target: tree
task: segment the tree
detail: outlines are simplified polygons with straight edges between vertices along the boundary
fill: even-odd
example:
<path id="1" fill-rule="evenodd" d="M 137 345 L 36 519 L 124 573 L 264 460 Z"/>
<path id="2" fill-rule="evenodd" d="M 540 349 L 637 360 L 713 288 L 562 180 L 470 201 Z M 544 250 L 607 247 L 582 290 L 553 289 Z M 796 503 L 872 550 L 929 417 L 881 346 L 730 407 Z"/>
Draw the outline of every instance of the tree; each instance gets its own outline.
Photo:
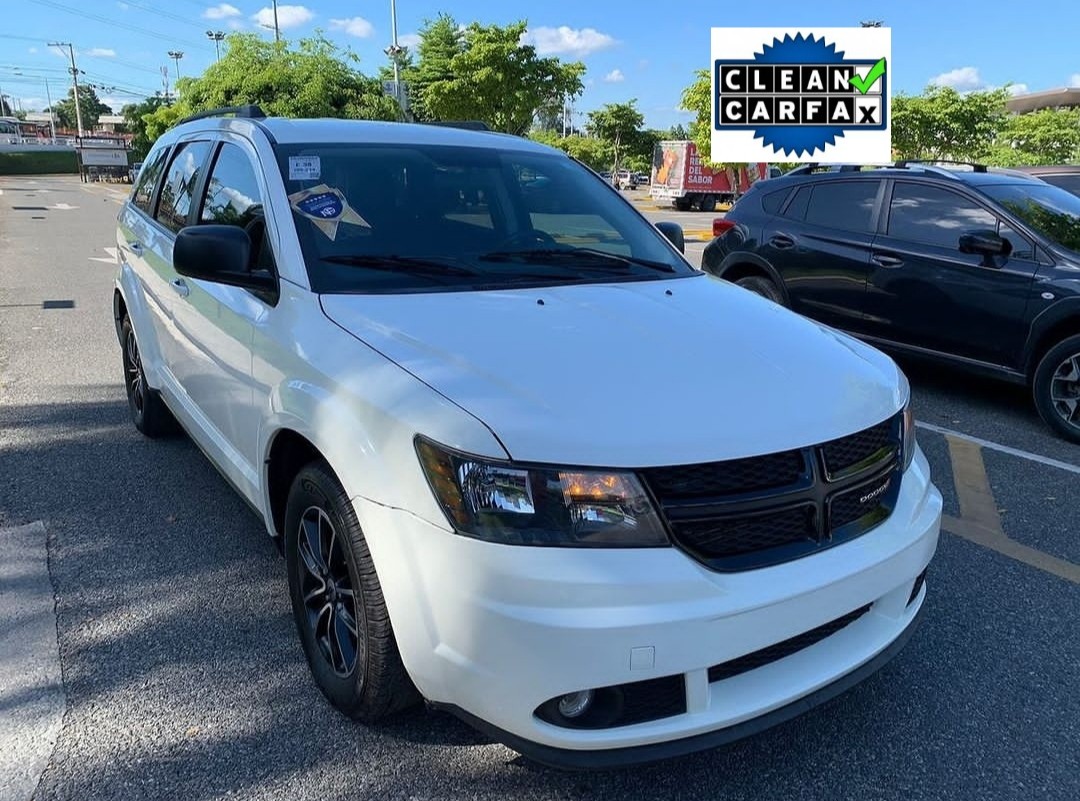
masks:
<path id="1" fill-rule="evenodd" d="M 228 37 L 226 53 L 197 78 L 182 78 L 176 82 L 180 99 L 176 105 L 187 113 L 217 107 L 257 103 L 268 115 L 289 117 L 324 117 L 392 120 L 398 118 L 394 100 L 384 95 L 379 81 L 364 75 L 350 65 L 358 59 L 351 51 L 342 52 L 332 43 L 320 35 L 299 41 L 297 49 L 289 49 L 288 43 L 267 41 L 255 34 L 233 34 Z"/>
<path id="2" fill-rule="evenodd" d="M 621 158 L 634 141 L 644 121 L 643 115 L 636 108 L 636 98 L 626 103 L 610 103 L 588 114 L 588 129 L 610 145 L 612 154 L 612 172 L 617 172 Z"/>
<path id="3" fill-rule="evenodd" d="M 79 87 L 79 105 L 81 112 L 83 128 L 88 131 L 92 130 L 97 124 L 101 115 L 113 114 L 112 108 L 102 102 L 92 87 L 83 85 Z M 65 99 L 55 103 L 52 110 L 56 112 L 58 124 L 64 128 L 75 129 L 78 123 L 75 106 L 73 86 Z"/>
<path id="4" fill-rule="evenodd" d="M 464 33 L 461 49 L 449 58 L 449 70 L 434 74 L 444 53 L 426 65 L 423 40 L 417 70 L 428 80 L 427 68 L 431 67 L 430 79 L 419 91 L 424 113 L 437 120 L 473 119 L 483 121 L 496 130 L 521 135 L 528 130 L 538 112 L 553 103 L 560 103 L 563 97 L 580 95 L 585 67 L 580 62 L 564 63 L 554 57 L 540 58 L 532 45 L 522 44 L 521 39 L 526 29 L 525 21 L 506 26 L 471 24 Z"/>
<path id="5" fill-rule="evenodd" d="M 670 128 L 665 138 L 669 140 L 685 140 L 689 138 L 689 134 L 685 127 L 680 122 Z"/>
<path id="6" fill-rule="evenodd" d="M 419 31 L 420 41 L 417 47 L 417 59 L 414 65 L 411 58 L 401 73 L 408 86 L 408 95 L 413 118 L 419 121 L 431 121 L 435 119 L 426 104 L 425 97 L 428 87 L 437 82 L 453 80 L 454 75 L 451 65 L 453 59 L 465 51 L 465 35 L 454 18 L 447 13 L 441 13 L 434 19 L 426 19 Z"/>
<path id="7" fill-rule="evenodd" d="M 572 135 L 563 137 L 552 131 L 538 130 L 529 133 L 530 139 L 559 149 L 597 171 L 604 171 L 610 164 L 612 154 L 610 144 L 602 139 L 577 135 Z"/>
<path id="8" fill-rule="evenodd" d="M 921 95 L 913 96 L 900 94 L 892 99 L 892 138 L 894 154 L 898 159 L 913 159 L 977 161 L 985 158 L 1006 122 L 1006 104 L 1008 88 L 971 92 L 962 94 L 950 87 L 930 86 Z"/>
<path id="9" fill-rule="evenodd" d="M 727 170 L 733 181 L 732 186 L 737 195 L 739 191 L 739 177 L 745 162 L 727 162 L 714 160 L 711 148 L 712 123 L 711 119 L 712 101 L 712 92 L 711 79 L 708 71 L 703 69 L 695 72 L 694 82 L 684 90 L 681 99 L 681 108 L 694 113 L 696 117 L 689 123 L 689 138 L 695 143 L 699 156 L 703 163 L 709 165 L 712 169 Z"/>
<path id="10" fill-rule="evenodd" d="M 131 146 L 133 153 L 133 158 L 137 161 L 142 160 L 147 154 L 154 141 L 147 133 L 147 124 L 144 118 L 152 114 L 159 108 L 165 105 L 165 99 L 159 96 L 153 96 L 139 103 L 132 103 L 124 106 L 121 112 L 125 120 L 125 126 L 129 132 L 133 134 Z"/>
<path id="11" fill-rule="evenodd" d="M 989 163 L 1001 166 L 1012 166 L 1046 164 L 1062 164 L 1080 159 L 1080 109 L 1045 109 L 1036 112 L 1006 117 L 988 158 Z"/>

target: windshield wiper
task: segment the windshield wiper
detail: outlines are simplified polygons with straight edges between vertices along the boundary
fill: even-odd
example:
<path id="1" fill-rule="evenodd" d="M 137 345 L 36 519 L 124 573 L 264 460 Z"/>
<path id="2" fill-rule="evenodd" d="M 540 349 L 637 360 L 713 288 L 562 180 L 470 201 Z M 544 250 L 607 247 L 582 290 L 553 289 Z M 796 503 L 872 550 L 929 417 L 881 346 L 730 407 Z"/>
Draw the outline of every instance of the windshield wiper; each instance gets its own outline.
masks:
<path id="1" fill-rule="evenodd" d="M 372 269 L 427 276 L 454 276 L 473 277 L 482 274 L 475 270 L 465 267 L 447 263 L 436 258 L 413 257 L 390 254 L 355 254 L 353 255 L 330 255 L 321 257 L 322 261 L 339 264 L 367 267 Z"/>
<path id="2" fill-rule="evenodd" d="M 563 261 L 572 260 L 579 263 L 584 262 L 581 266 L 591 268 L 597 266 L 596 261 L 605 262 L 612 267 L 616 265 L 627 266 L 641 266 L 660 272 L 673 273 L 677 270 L 669 264 L 630 256 L 625 256 L 591 248 L 577 247 L 573 248 L 544 248 L 508 251 L 495 251 L 478 256 L 479 260 L 494 262 L 523 261 L 532 263 L 553 260 Z"/>

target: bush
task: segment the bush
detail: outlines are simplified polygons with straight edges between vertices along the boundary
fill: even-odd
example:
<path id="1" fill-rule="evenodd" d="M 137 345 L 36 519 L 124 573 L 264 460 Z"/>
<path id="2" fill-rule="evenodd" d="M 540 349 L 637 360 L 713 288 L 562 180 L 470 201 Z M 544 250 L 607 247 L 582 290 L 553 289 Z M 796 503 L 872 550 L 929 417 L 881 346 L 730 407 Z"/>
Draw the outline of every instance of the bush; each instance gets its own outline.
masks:
<path id="1" fill-rule="evenodd" d="M 18 151 L 0 152 L 0 175 L 63 174 L 78 174 L 78 164 L 74 150 L 42 150 L 40 151 Z"/>

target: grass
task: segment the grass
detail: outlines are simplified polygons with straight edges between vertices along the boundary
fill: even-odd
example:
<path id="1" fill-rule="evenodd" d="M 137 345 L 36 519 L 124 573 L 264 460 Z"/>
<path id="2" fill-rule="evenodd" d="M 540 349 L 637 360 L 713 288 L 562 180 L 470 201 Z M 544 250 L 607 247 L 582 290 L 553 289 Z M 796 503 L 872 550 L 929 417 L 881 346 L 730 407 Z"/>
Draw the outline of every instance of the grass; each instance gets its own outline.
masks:
<path id="1" fill-rule="evenodd" d="M 78 174 L 78 165 L 74 149 L 67 151 L 28 151 L 0 152 L 0 175 L 61 174 Z"/>

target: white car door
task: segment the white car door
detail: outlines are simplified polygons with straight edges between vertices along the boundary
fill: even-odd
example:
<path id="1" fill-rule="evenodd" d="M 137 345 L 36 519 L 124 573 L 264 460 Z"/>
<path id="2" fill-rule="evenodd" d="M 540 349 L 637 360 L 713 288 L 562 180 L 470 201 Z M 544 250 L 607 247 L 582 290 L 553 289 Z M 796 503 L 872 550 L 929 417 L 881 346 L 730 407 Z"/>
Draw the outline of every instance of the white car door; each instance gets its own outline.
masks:
<path id="1" fill-rule="evenodd" d="M 182 288 L 173 305 L 179 355 L 176 374 L 184 393 L 202 418 L 200 425 L 209 438 L 208 446 L 225 458 L 216 460 L 237 486 L 257 505 L 262 501 L 258 493 L 258 440 L 260 413 L 256 408 L 252 377 L 252 345 L 254 328 L 276 302 L 276 296 L 200 279 L 182 277 Z M 266 233 L 263 198 L 265 193 L 253 146 L 241 137 L 227 134 L 216 147 L 200 202 L 193 208 L 192 224 L 221 224 L 241 226 L 252 236 L 252 269 L 275 273 L 273 252 Z"/>

